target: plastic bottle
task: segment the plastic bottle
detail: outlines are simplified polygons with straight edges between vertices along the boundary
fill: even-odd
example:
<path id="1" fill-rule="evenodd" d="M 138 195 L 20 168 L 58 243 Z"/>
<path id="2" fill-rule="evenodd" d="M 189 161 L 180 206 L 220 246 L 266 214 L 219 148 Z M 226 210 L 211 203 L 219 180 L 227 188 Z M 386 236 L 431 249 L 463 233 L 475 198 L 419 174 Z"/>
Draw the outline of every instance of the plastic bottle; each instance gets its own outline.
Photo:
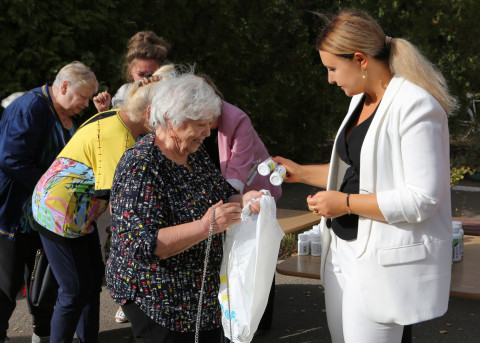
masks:
<path id="1" fill-rule="evenodd" d="M 270 176 L 270 183 L 273 185 L 278 186 L 282 184 L 284 179 L 286 175 L 286 170 L 284 166 L 282 165 L 277 165 L 274 170 Z"/>
<path id="2" fill-rule="evenodd" d="M 461 236 L 460 245 L 460 254 L 463 259 L 464 251 L 464 236 L 463 223 L 459 221 L 452 221 L 452 228 L 454 231 L 454 232 L 456 231 L 455 227 L 458 227 L 458 230 Z"/>
<path id="3" fill-rule="evenodd" d="M 263 176 L 267 176 L 268 175 L 274 170 L 277 165 L 276 161 L 275 163 L 270 157 L 258 165 L 257 169 L 259 174 Z"/>
<path id="4" fill-rule="evenodd" d="M 311 254 L 311 240 L 312 232 L 310 231 L 304 231 L 303 234 L 306 235 L 307 239 L 308 249 L 309 254 Z"/>
<path id="5" fill-rule="evenodd" d="M 321 243 L 321 237 L 319 233 L 311 233 L 310 235 L 311 243 L 310 241 L 311 251 L 311 255 L 314 256 L 321 256 L 322 252 Z"/>
<path id="6" fill-rule="evenodd" d="M 461 261 L 462 257 L 461 252 L 462 239 L 462 235 L 460 231 L 461 225 L 457 224 L 460 222 L 452 222 L 453 239 L 452 244 L 452 261 L 455 262 Z"/>
<path id="7" fill-rule="evenodd" d="M 310 240 L 311 242 L 311 239 L 312 235 L 316 234 L 320 234 L 320 232 L 318 226 L 319 225 L 315 225 L 311 227 L 313 228 L 305 232 L 309 234 Z"/>
<path id="8" fill-rule="evenodd" d="M 303 256 L 311 254 L 310 253 L 310 248 L 309 239 L 309 235 L 304 233 L 298 235 L 298 254 Z"/>

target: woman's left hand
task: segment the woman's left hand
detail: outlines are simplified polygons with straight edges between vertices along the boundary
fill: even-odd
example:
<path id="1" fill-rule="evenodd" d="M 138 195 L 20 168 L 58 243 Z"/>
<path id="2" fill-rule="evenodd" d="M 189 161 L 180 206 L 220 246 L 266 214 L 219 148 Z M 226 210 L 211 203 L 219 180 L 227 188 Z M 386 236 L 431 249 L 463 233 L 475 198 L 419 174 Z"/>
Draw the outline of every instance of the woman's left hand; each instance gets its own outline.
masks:
<path id="1" fill-rule="evenodd" d="M 109 109 L 111 98 L 111 96 L 108 91 L 98 93 L 94 98 L 93 96 L 93 102 L 98 112 L 101 112 L 106 111 Z"/>
<path id="2" fill-rule="evenodd" d="M 250 191 L 244 194 L 243 193 L 242 200 L 243 204 L 242 207 L 245 207 L 251 199 L 259 199 L 264 195 L 262 192 L 258 191 Z M 257 214 L 260 212 L 260 202 L 258 201 L 253 201 L 251 202 L 249 207 L 252 212 L 252 213 Z"/>
<path id="3" fill-rule="evenodd" d="M 342 192 L 336 191 L 321 191 L 312 196 L 310 194 L 307 198 L 308 207 L 314 214 L 328 218 L 335 218 L 343 215 L 348 213 L 348 210 L 346 206 L 346 194 Z"/>

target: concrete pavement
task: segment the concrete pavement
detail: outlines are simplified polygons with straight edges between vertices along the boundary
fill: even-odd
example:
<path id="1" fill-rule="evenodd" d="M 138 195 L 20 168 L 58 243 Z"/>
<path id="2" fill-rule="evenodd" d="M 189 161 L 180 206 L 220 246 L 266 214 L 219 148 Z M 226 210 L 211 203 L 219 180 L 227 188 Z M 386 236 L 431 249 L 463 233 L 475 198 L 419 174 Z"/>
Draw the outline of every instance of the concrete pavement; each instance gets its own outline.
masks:
<path id="1" fill-rule="evenodd" d="M 319 282 L 320 281 L 286 276 L 277 274 L 273 324 L 271 330 L 255 337 L 252 343 L 268 343 L 272 342 L 291 343 L 326 343 L 330 341 L 326 320 L 324 299 Z M 475 300 L 456 298 L 451 298 L 448 311 L 444 316 L 427 322 L 416 324 L 413 328 L 413 343 L 435 343 L 471 343 L 480 341 L 480 300 Z M 100 330 L 99 342 L 104 343 L 126 343 L 134 342 L 129 324 L 115 324 L 114 317 L 117 307 L 108 294 L 104 287 L 101 297 Z M 31 319 L 27 309 L 25 297 L 19 297 L 16 309 L 10 321 L 10 328 L 8 332 L 11 343 L 31 343 Z M 464 216 L 480 219 L 480 192 L 460 190 L 452 190 L 452 215 L 457 216 Z M 303 185 L 295 185 L 285 184 L 284 193 L 277 207 L 297 209 L 306 209 L 305 197 L 316 189 Z M 480 183 L 464 181 L 461 185 L 467 187 L 480 187 Z"/>

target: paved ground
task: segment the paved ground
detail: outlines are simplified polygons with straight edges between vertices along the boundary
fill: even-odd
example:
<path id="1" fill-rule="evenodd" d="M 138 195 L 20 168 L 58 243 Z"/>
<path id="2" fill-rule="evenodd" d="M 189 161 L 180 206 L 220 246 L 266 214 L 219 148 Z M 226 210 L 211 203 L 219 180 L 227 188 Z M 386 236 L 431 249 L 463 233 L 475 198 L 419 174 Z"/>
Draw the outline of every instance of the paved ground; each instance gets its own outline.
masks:
<path id="1" fill-rule="evenodd" d="M 301 278 L 289 277 L 276 274 L 275 310 L 272 330 L 254 338 L 253 343 L 268 343 L 272 342 L 291 343 L 326 343 L 330 341 L 326 320 L 324 300 L 319 281 Z M 413 329 L 413 343 L 435 343 L 469 343 L 480 342 L 480 300 L 473 300 L 457 298 L 451 298 L 448 311 L 444 316 L 431 321 L 415 325 Z M 133 341 L 129 324 L 116 324 L 113 318 L 117 308 L 105 289 L 101 295 L 101 310 L 100 343 L 129 343 Z M 21 296 L 17 302 L 17 307 L 10 321 L 10 329 L 8 333 L 12 343 L 31 343 L 31 333 L 30 316 L 26 308 L 26 300 Z M 460 191 L 452 190 L 452 215 L 457 216 L 480 218 L 480 193 L 473 191 Z M 292 185 L 286 184 L 284 188 L 284 193 L 277 206 L 294 209 L 306 209 L 305 197 L 316 189 L 302 185 Z M 462 182 L 462 186 L 471 187 L 480 187 L 480 183 L 472 182 Z"/>

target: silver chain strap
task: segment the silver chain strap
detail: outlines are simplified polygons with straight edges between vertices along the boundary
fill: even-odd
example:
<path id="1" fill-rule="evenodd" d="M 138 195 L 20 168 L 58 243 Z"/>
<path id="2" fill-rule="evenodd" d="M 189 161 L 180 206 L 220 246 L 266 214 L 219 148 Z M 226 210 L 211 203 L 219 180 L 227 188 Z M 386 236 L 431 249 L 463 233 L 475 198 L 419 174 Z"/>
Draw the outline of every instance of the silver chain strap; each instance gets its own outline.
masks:
<path id="1" fill-rule="evenodd" d="M 216 208 L 213 208 L 213 211 L 209 231 L 205 253 L 204 265 L 202 279 L 201 287 L 199 297 L 196 320 L 195 343 L 199 343 L 199 338 L 200 324 L 202 308 L 203 299 L 204 291 L 205 281 L 207 270 L 212 239 L 214 229 L 215 215 Z"/>
<path id="2" fill-rule="evenodd" d="M 38 267 L 39 260 L 42 252 L 41 249 L 38 249 L 36 253 L 34 265 L 31 275 L 31 280 L 32 282 L 35 278 L 35 274 Z"/>

